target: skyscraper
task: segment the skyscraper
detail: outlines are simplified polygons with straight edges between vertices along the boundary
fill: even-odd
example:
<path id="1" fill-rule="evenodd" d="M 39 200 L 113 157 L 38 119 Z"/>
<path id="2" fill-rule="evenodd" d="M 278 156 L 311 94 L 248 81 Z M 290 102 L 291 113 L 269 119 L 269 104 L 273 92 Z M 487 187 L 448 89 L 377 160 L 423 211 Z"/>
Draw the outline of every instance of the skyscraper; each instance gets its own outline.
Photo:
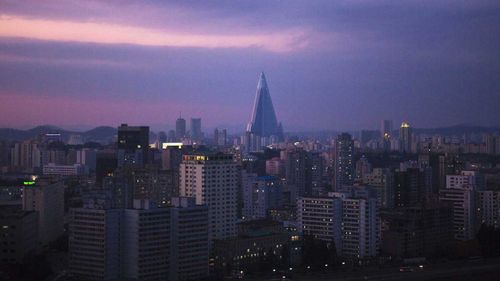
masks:
<path id="1" fill-rule="evenodd" d="M 411 129 L 410 124 L 406 122 L 402 122 L 400 129 L 400 135 L 401 147 L 401 151 L 407 153 L 411 152 L 411 147 L 412 133 Z"/>
<path id="2" fill-rule="evenodd" d="M 255 150 L 259 150 L 260 147 L 256 147 L 260 141 L 259 138 L 268 138 L 272 136 L 276 137 L 281 140 L 283 137 L 283 130 L 281 124 L 278 124 L 268 87 L 265 75 L 262 71 L 259 78 L 251 119 L 246 128 L 248 138 L 247 149 L 251 151 Z"/>
<path id="3" fill-rule="evenodd" d="M 354 144 L 351 135 L 347 133 L 343 133 L 337 137 L 336 142 L 335 167 L 335 173 L 334 177 L 335 185 L 334 184 L 335 190 L 339 190 L 342 186 L 347 185 L 352 185 L 354 180 L 354 165 L 353 161 L 354 151 Z"/>
<path id="4" fill-rule="evenodd" d="M 201 122 L 201 118 L 191 118 L 190 128 L 191 140 L 197 142 L 195 141 L 199 141 L 202 139 Z"/>
<path id="5" fill-rule="evenodd" d="M 186 133 L 186 120 L 181 117 L 179 117 L 176 121 L 176 127 L 175 136 L 177 140 L 179 140 L 185 137 Z"/>

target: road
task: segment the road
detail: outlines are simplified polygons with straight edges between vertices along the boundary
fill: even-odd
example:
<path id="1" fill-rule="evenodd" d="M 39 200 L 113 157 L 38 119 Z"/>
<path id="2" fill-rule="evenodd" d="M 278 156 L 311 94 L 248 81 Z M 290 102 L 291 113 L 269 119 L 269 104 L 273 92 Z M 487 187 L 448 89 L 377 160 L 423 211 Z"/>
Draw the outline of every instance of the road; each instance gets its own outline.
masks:
<path id="1" fill-rule="evenodd" d="M 483 280 L 497 280 L 497 277 L 500 276 L 500 259 L 490 259 L 486 260 L 473 262 L 463 261 L 450 262 L 439 264 L 427 265 L 421 270 L 417 269 L 413 272 L 400 272 L 399 267 L 395 267 L 378 269 L 365 269 L 354 272 L 331 272 L 304 274 L 295 274 L 291 280 L 296 281 L 334 280 L 345 281 L 359 281 L 372 280 L 376 281 L 383 280 L 402 280 L 409 281 L 432 280 L 472 280 L 476 281 Z M 269 278 L 257 278 L 255 279 L 247 279 L 252 281 L 269 280 Z"/>

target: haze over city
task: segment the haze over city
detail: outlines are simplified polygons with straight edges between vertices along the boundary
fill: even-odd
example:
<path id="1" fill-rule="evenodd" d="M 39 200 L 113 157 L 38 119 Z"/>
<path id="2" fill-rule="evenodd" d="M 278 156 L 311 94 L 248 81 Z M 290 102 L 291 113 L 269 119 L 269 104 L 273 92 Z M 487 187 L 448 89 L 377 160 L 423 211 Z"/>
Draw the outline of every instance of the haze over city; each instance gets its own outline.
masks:
<path id="1" fill-rule="evenodd" d="M 500 3 L 496 1 L 166 1 L 0 1 L 0 127 L 27 128 L 47 124 L 73 129 L 87 129 L 101 125 L 115 126 L 124 122 L 140 125 L 149 125 L 156 129 L 173 128 L 175 119 L 181 114 L 186 117 L 201 117 L 206 128 L 221 126 L 243 129 L 249 119 L 259 73 L 265 71 L 278 120 L 283 121 L 285 130 L 318 130 L 377 129 L 380 119 L 407 120 L 415 127 L 435 127 L 462 124 L 500 126 L 500 56 Z"/>

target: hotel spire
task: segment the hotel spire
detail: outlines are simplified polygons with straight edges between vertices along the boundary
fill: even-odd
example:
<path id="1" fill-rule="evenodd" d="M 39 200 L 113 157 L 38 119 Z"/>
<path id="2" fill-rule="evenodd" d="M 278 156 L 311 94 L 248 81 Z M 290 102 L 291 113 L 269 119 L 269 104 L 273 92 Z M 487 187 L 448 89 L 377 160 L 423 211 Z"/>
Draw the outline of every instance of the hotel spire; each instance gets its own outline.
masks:
<path id="1" fill-rule="evenodd" d="M 247 132 L 262 137 L 266 137 L 275 136 L 282 139 L 282 132 L 278 123 L 277 120 L 266 79 L 265 75 L 262 71 L 259 78 L 253 109 L 250 121 L 247 126 Z"/>

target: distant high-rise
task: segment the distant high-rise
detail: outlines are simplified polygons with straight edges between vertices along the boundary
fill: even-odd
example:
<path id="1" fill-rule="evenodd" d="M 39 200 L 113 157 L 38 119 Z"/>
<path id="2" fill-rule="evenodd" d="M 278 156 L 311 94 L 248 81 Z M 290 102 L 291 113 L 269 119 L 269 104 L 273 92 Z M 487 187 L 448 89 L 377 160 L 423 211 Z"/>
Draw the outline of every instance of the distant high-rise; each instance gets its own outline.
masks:
<path id="1" fill-rule="evenodd" d="M 199 141 L 202 139 L 201 122 L 201 118 L 191 118 L 190 128 L 191 138 L 194 141 Z"/>
<path id="2" fill-rule="evenodd" d="M 126 124 L 122 124 L 118 129 L 118 154 L 117 158 L 118 162 L 118 166 L 129 165 L 142 165 L 147 163 L 147 159 L 149 146 L 149 127 L 145 126 L 129 126 Z"/>
<path id="3" fill-rule="evenodd" d="M 381 135 L 381 138 L 385 140 L 386 139 L 390 139 L 392 134 L 392 120 L 382 120 L 381 125 L 380 131 Z"/>
<path id="4" fill-rule="evenodd" d="M 346 133 L 343 133 L 337 137 L 336 142 L 335 167 L 335 174 L 334 178 L 335 182 L 335 190 L 339 189 L 346 185 L 352 185 L 354 180 L 354 143 L 350 134 Z"/>
<path id="5" fill-rule="evenodd" d="M 260 138 L 269 138 L 273 136 L 283 140 L 283 130 L 281 124 L 278 123 L 267 84 L 266 77 L 262 71 L 259 78 L 251 119 L 247 126 L 248 143 L 246 144 L 249 150 L 259 150 L 259 145 L 255 145 L 260 143 Z"/>
<path id="6" fill-rule="evenodd" d="M 390 146 L 392 135 L 392 120 L 382 120 L 381 127 L 380 131 L 382 140 L 383 148 L 384 151 L 386 151 L 390 150 Z"/>
<path id="7" fill-rule="evenodd" d="M 225 129 L 219 130 L 217 127 L 214 131 L 214 144 L 216 145 L 225 146 L 227 143 L 227 130 Z"/>
<path id="8" fill-rule="evenodd" d="M 400 129 L 400 133 L 401 149 L 402 152 L 406 152 L 407 153 L 411 152 L 411 147 L 412 133 L 411 129 L 410 124 L 406 122 L 402 122 Z"/>
<path id="9" fill-rule="evenodd" d="M 180 140 L 181 139 L 185 137 L 186 133 L 186 120 L 181 117 L 179 117 L 176 121 L 176 129 L 175 133 L 176 139 Z"/>

